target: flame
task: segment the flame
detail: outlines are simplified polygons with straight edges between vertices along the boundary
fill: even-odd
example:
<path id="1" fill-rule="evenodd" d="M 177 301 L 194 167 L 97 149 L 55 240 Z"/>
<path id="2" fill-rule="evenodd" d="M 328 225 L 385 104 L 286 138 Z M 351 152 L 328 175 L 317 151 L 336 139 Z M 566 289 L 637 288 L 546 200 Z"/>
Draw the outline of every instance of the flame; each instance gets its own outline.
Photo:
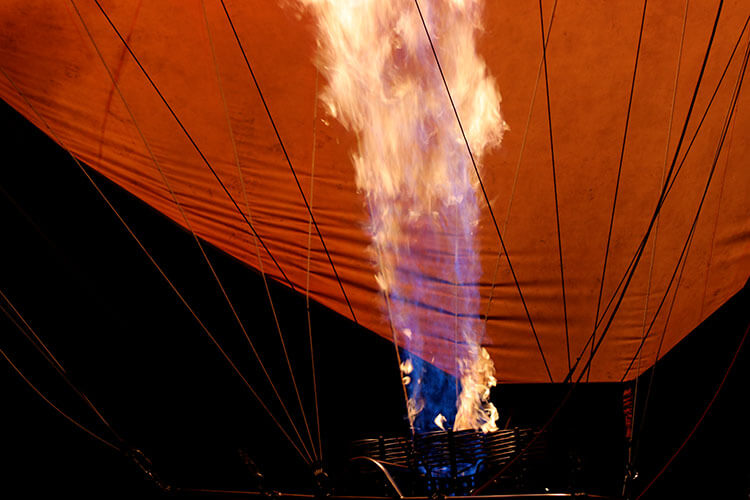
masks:
<path id="1" fill-rule="evenodd" d="M 412 422 L 414 421 L 419 413 L 421 413 L 424 407 L 422 400 L 417 400 L 410 398 L 407 403 L 407 411 L 409 420 Z"/>
<path id="2" fill-rule="evenodd" d="M 317 63 L 328 83 L 321 97 L 331 115 L 358 137 L 358 149 L 353 155 L 356 185 L 365 198 L 370 215 L 369 230 L 378 286 L 392 299 L 388 316 L 396 330 L 404 333 L 405 350 L 427 357 L 422 339 L 429 326 L 418 319 L 414 304 L 431 304 L 437 311 L 452 311 L 457 374 L 463 391 L 457 399 L 454 391 L 427 388 L 430 380 L 423 368 L 416 367 L 418 358 L 407 359 L 409 370 L 402 369 L 405 384 L 410 381 L 408 411 L 412 423 L 423 410 L 431 411 L 429 424 L 441 426 L 449 420 L 432 405 L 440 398 L 453 397 L 454 428 L 492 429 L 498 413 L 488 401 L 489 389 L 494 383 L 494 368 L 488 354 L 480 346 L 484 326 L 478 319 L 479 296 L 475 286 L 460 286 L 478 282 L 482 272 L 476 254 L 475 233 L 480 214 L 477 198 L 478 183 L 415 4 L 412 0 L 298 0 L 317 14 L 319 54 Z M 500 112 L 501 95 L 476 49 L 476 35 L 480 28 L 483 0 L 423 0 L 422 10 L 476 162 L 491 148 L 499 145 L 506 127 Z M 453 282 L 454 298 L 434 291 L 434 283 Z"/>
<path id="3" fill-rule="evenodd" d="M 490 391 L 496 384 L 494 365 L 486 349 L 481 348 L 478 356 L 471 361 L 473 365 L 461 369 L 461 384 L 463 389 L 459 397 L 457 413 L 454 424 L 454 430 L 473 428 L 478 428 L 485 432 L 497 430 L 496 421 L 499 417 L 498 412 L 494 405 L 489 401 Z"/>
<path id="4" fill-rule="evenodd" d="M 441 430 L 445 430 L 444 426 L 447 421 L 447 418 L 441 414 L 438 414 L 436 418 L 434 420 L 435 425 L 441 429 Z"/>
<path id="5" fill-rule="evenodd" d="M 406 375 L 410 374 L 413 370 L 413 366 L 411 360 L 412 359 L 407 359 L 401 363 L 400 366 L 401 372 Z"/>

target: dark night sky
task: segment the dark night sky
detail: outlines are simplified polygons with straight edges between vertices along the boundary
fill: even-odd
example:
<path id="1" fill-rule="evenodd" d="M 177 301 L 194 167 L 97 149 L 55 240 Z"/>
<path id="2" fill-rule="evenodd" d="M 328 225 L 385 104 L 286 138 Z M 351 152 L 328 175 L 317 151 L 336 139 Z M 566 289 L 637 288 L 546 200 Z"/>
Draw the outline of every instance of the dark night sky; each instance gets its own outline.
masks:
<path id="1" fill-rule="evenodd" d="M 246 448 L 276 488 L 307 488 L 310 476 L 298 457 L 128 235 L 66 153 L 3 103 L 0 111 L 3 159 L 0 174 L 0 210 L 2 226 L 0 285 L 66 368 L 71 379 L 94 401 L 130 445 L 140 448 L 152 459 L 157 472 L 180 486 L 253 489 L 237 457 L 237 448 Z M 0 485 L 10 498 L 29 498 L 51 493 L 75 494 L 75 498 L 160 497 L 132 463 L 73 427 L 36 396 L 6 364 L 0 359 Z M 404 430 L 403 403 L 392 345 L 314 303 L 312 318 L 318 370 L 324 453 L 334 472 L 352 438 Z M 721 381 L 749 319 L 750 291 L 747 287 L 657 364 L 656 381 L 646 420 L 638 469 L 647 482 L 685 438 Z M 747 498 L 750 485 L 750 435 L 745 404 L 750 363 L 745 347 L 712 410 L 688 446 L 646 498 L 664 498 L 718 488 L 720 498 Z M 94 176 L 148 248 L 267 401 L 274 400 L 190 235 L 101 176 Z M 301 422 L 259 274 L 211 247 L 208 252 L 297 421 Z M 614 384 L 578 388 L 567 418 L 587 430 L 586 440 L 614 444 L 601 458 L 619 468 L 621 420 L 619 401 L 622 387 Z M 110 439 L 111 435 L 63 383 L 4 317 L 0 317 L 0 346 L 41 390 L 71 415 Z M 271 288 L 307 409 L 313 408 L 304 298 L 274 283 Z M 503 386 L 492 394 L 503 415 L 513 415 L 515 424 L 543 424 L 565 390 L 557 386 Z M 272 404 L 273 412 L 282 417 L 282 409 Z"/>

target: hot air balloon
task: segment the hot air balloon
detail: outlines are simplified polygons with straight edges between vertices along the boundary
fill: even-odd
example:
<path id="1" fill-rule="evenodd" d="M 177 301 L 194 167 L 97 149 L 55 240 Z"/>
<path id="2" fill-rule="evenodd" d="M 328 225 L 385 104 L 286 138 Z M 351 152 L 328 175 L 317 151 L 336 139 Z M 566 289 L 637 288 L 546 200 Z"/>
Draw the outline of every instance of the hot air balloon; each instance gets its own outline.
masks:
<path id="1" fill-rule="evenodd" d="M 474 322 L 499 384 L 625 382 L 637 379 L 744 286 L 750 274 L 748 174 L 744 167 L 750 123 L 744 77 L 748 59 L 750 7 L 743 2 L 653 2 L 592 5 L 584 2 L 453 2 L 478 6 L 482 26 L 472 26 L 482 76 L 491 75 L 502 98 L 494 143 L 480 153 L 478 136 L 468 119 L 475 86 L 462 91 L 457 82 L 470 71 L 442 45 L 452 24 L 430 16 L 432 2 L 415 2 L 392 2 L 417 29 L 431 76 L 440 92 L 419 105 L 436 108 L 440 126 L 423 130 L 428 144 L 449 123 L 457 143 L 449 146 L 471 177 L 464 182 L 476 198 L 476 222 L 466 222 L 473 243 L 459 250 L 458 214 L 465 207 L 454 201 L 440 237 L 411 237 L 409 257 L 397 259 L 398 273 L 418 280 L 398 290 L 379 267 L 387 259 L 378 254 L 374 199 L 355 166 L 366 154 L 364 129 L 387 144 L 404 129 L 386 130 L 389 120 L 357 122 L 331 94 L 339 68 L 326 50 L 320 2 L 154 2 L 81 1 L 57 2 L 6 2 L 0 9 L 0 94 L 5 101 L 81 162 L 213 247 L 401 347 L 436 370 L 461 379 L 459 321 Z M 409 40 L 386 32 L 397 75 L 411 71 L 411 58 L 398 55 Z M 462 252 L 470 254 L 475 270 L 461 276 Z M 405 85 L 396 78 L 387 82 L 395 96 Z M 437 179 L 437 186 L 461 184 L 457 177 Z M 430 181 L 419 176 L 401 183 L 421 185 Z M 417 326 L 408 329 L 395 311 Z M 316 459 L 302 444 L 298 453 Z M 493 107 L 482 100 L 477 109 Z"/>

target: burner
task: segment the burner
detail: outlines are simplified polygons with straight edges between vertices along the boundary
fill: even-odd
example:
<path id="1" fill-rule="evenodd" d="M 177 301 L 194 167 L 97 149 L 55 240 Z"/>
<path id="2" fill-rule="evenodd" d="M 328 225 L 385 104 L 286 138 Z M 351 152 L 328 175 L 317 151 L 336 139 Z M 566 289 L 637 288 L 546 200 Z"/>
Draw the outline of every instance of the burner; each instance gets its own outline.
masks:
<path id="1" fill-rule="evenodd" d="M 527 428 L 513 428 L 484 433 L 474 430 L 454 431 L 437 431 L 415 435 L 413 439 L 406 437 L 383 437 L 360 440 L 352 443 L 356 457 L 365 457 L 378 462 L 385 467 L 409 474 L 412 490 L 417 493 L 467 494 L 504 466 L 535 437 L 535 430 Z M 512 483 L 517 487 L 521 486 L 529 468 L 534 468 L 533 464 L 542 461 L 544 444 L 542 439 L 537 439 L 527 451 L 509 468 L 500 480 L 508 484 Z"/>

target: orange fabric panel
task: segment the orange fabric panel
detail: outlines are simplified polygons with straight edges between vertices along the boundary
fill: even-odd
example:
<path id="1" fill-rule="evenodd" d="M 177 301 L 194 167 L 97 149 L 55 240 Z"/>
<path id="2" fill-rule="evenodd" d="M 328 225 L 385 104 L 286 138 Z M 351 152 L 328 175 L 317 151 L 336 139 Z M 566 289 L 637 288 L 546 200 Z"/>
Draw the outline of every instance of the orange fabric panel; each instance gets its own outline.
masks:
<path id="1" fill-rule="evenodd" d="M 75 1 L 136 119 L 134 124 L 70 3 L 45 0 L 11 0 L 0 4 L 0 64 L 55 132 L 66 149 L 180 225 L 186 225 L 138 132 L 143 132 L 192 227 L 205 240 L 280 281 L 285 281 L 222 189 L 91 0 Z M 219 67 L 219 84 L 200 2 L 102 0 L 102 4 L 190 134 L 264 241 L 294 288 L 305 290 L 309 216 L 219 3 L 207 0 L 207 15 Z M 554 18 L 547 54 L 571 356 L 575 362 L 593 328 L 642 8 L 638 2 L 560 2 Z M 287 1 L 226 2 L 359 322 L 380 335 L 391 338 L 368 252 L 367 213 L 355 186 L 350 158 L 357 142 L 323 110 L 315 94 L 325 83 L 315 70 L 315 22 Z M 503 96 L 503 113 L 510 127 L 500 148 L 483 159 L 483 177 L 554 380 L 561 381 L 568 369 L 544 84 L 537 77 L 541 60 L 539 15 L 533 2 L 488 2 L 480 47 Z M 634 253 L 655 207 L 667 160 L 674 154 L 719 2 L 690 2 L 674 108 L 672 102 L 684 8 L 683 2 L 658 2 L 648 6 L 601 305 L 605 307 Z M 744 88 L 690 248 L 668 324 L 672 290 L 645 343 L 642 362 L 626 373 L 630 379 L 654 363 L 661 333 L 667 325 L 662 355 L 745 284 L 750 271 L 750 173 L 745 164 L 750 152 L 750 97 Z M 669 197 L 620 309 L 592 366 L 590 381 L 621 380 L 665 292 L 699 203 L 748 39 L 746 34 Z M 499 244 L 485 206 L 479 236 L 483 275 L 481 280 L 482 314 L 489 311 L 485 344 L 494 359 L 500 382 L 544 382 L 549 380 L 504 258 L 495 273 Z M 750 10 L 743 2 L 726 2 L 686 138 L 691 138 Z M 320 243 L 313 232 L 310 281 L 312 298 L 347 316 L 351 315 Z M 420 355 L 451 371 L 453 348 L 447 313 L 425 307 L 416 310 L 423 322 L 436 325 Z M 0 77 L 0 96 L 43 130 L 43 124 L 6 79 Z M 550 25 L 551 0 L 544 3 L 546 25 Z M 313 153 L 315 160 L 314 192 L 310 192 Z M 220 91 L 224 91 L 233 141 Z M 58 165 L 39 165 L 40 172 Z"/>

